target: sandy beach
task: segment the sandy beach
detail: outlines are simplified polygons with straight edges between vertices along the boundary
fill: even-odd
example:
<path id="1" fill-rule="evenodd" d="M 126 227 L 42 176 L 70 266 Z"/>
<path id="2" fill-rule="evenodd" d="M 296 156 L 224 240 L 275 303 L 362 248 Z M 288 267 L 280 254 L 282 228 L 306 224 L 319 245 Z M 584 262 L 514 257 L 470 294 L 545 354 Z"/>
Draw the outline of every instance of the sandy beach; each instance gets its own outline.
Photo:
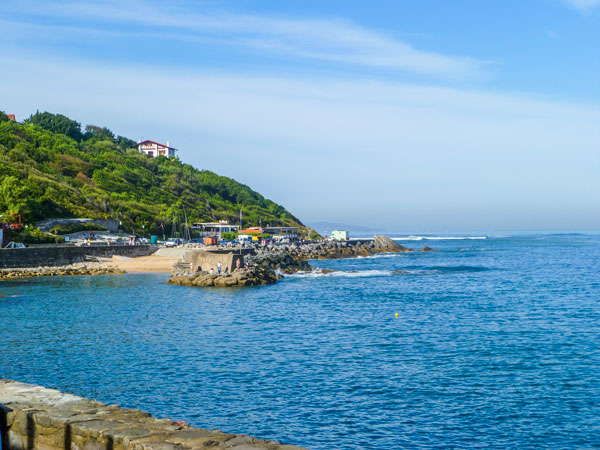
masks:
<path id="1" fill-rule="evenodd" d="M 174 263 L 178 261 L 179 257 L 175 256 L 162 256 L 154 254 L 152 255 L 135 258 L 113 257 L 112 261 L 102 263 L 102 265 L 100 266 L 117 268 L 126 272 L 164 273 L 170 273 Z"/>

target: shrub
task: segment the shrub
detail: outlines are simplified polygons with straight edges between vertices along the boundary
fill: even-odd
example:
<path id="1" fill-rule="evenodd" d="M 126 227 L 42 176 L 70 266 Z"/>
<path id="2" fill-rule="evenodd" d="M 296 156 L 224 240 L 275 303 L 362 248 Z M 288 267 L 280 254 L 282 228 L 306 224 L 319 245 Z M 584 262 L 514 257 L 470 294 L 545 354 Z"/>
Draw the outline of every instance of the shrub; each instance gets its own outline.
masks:
<path id="1" fill-rule="evenodd" d="M 55 236 L 51 234 L 43 232 L 39 228 L 29 227 L 30 228 L 25 228 L 23 232 L 7 232 L 4 239 L 5 243 L 11 241 L 28 244 L 39 244 L 60 243 L 64 243 L 65 239 L 60 236 Z"/>
<path id="2" fill-rule="evenodd" d="M 87 222 L 83 223 L 68 223 L 60 224 L 56 225 L 50 229 L 51 234 L 64 235 L 74 233 L 82 231 L 105 231 L 106 228 L 98 224 L 91 222 Z"/>

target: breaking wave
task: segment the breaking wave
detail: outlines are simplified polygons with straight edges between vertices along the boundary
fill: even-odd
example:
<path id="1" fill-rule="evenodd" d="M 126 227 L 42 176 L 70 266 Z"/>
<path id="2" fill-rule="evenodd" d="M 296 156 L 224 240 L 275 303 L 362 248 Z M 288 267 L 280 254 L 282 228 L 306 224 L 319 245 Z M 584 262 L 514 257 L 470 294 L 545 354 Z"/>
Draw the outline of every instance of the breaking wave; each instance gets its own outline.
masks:
<path id="1" fill-rule="evenodd" d="M 393 258 L 406 255 L 406 253 L 387 253 L 385 254 L 379 254 L 367 256 L 358 256 L 354 258 L 348 258 L 351 259 L 378 259 Z"/>
<path id="2" fill-rule="evenodd" d="M 328 271 L 324 272 L 321 270 L 315 270 L 311 272 L 299 272 L 295 274 L 289 275 L 287 277 L 294 278 L 307 278 L 330 277 L 341 277 L 350 278 L 367 277 L 388 276 L 393 274 L 393 271 L 377 270 L 371 270 L 349 271 Z"/>
<path id="3" fill-rule="evenodd" d="M 487 236 L 406 236 L 404 237 L 393 237 L 392 240 L 399 241 L 411 241 L 432 240 L 480 240 L 487 239 Z"/>

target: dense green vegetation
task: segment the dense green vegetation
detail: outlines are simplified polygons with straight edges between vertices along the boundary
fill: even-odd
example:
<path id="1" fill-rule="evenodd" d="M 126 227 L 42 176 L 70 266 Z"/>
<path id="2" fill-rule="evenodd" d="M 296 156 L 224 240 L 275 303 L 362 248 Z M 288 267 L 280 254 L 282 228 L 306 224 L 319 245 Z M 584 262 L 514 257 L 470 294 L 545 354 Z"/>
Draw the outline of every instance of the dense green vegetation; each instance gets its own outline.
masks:
<path id="1" fill-rule="evenodd" d="M 56 236 L 42 231 L 38 228 L 34 227 L 27 227 L 21 232 L 9 231 L 5 231 L 4 237 L 5 243 L 11 241 L 28 244 L 45 244 L 64 243 L 65 241 L 64 237 L 60 236 Z"/>
<path id="2" fill-rule="evenodd" d="M 0 112 L 0 213 L 3 217 L 0 221 L 15 220 L 20 215 L 25 223 L 29 224 L 42 219 L 62 217 L 80 217 L 121 220 L 125 231 L 140 230 L 144 226 L 146 233 L 169 234 L 172 222 L 183 223 L 184 206 L 190 222 L 199 221 L 228 220 L 237 224 L 240 208 L 244 214 L 244 225 L 258 225 L 259 219 L 274 226 L 302 226 L 299 220 L 281 206 L 267 199 L 247 186 L 207 170 L 198 170 L 176 158 L 159 157 L 152 159 L 138 153 L 135 141 L 114 134 L 106 128 L 88 125 L 83 132 L 79 123 L 64 116 L 38 112 L 21 124 L 8 119 L 4 113 Z"/>
<path id="3" fill-rule="evenodd" d="M 98 224 L 90 222 L 83 223 L 68 223 L 60 224 L 56 225 L 49 230 L 52 234 L 59 235 L 66 235 L 82 231 L 101 231 L 106 230 L 106 228 Z"/>

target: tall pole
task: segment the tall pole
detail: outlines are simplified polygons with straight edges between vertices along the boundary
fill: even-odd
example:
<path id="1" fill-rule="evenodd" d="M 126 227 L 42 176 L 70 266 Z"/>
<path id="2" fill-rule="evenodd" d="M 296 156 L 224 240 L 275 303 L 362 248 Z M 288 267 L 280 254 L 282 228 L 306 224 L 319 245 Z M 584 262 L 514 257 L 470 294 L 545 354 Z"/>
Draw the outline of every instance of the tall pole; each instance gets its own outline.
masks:
<path id="1" fill-rule="evenodd" d="M 189 228 L 187 215 L 186 210 L 184 204 L 183 207 L 185 221 L 185 223 L 186 229 L 183 238 L 187 240 L 191 240 L 191 238 Z"/>
<path id="2" fill-rule="evenodd" d="M 243 228 L 242 223 L 242 209 L 240 209 L 240 232 Z"/>

